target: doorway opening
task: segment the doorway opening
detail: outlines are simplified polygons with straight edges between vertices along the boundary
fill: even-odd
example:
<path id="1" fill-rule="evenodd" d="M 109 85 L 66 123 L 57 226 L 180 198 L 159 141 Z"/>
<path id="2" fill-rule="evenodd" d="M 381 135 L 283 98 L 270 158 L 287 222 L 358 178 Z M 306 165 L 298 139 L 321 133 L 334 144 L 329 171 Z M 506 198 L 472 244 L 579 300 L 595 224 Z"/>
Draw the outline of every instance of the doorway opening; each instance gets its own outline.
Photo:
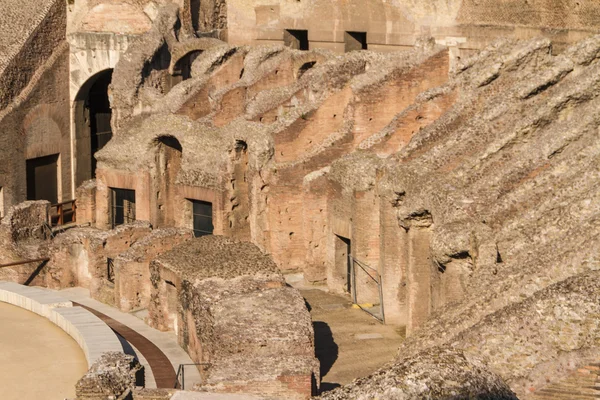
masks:
<path id="1" fill-rule="evenodd" d="M 58 203 L 58 164 L 59 154 L 52 155 L 26 160 L 26 172 L 27 194 L 27 200 L 46 200 L 53 204 Z"/>
<path id="2" fill-rule="evenodd" d="M 78 187 L 84 180 L 95 178 L 96 174 L 96 161 L 94 154 L 105 146 L 112 137 L 112 130 L 111 125 L 112 111 L 110 107 L 109 92 L 109 86 L 112 80 L 113 69 L 100 72 L 89 79 L 81 88 L 76 98 L 74 106 L 75 128 L 75 153 L 76 163 L 75 183 Z"/>
<path id="3" fill-rule="evenodd" d="M 353 288 L 352 270 L 351 251 L 351 240 L 347 238 L 337 235 L 335 235 L 335 260 L 336 270 L 341 277 L 342 275 L 344 291 L 351 295 Z"/>
<path id="4" fill-rule="evenodd" d="M 110 188 L 111 202 L 111 210 L 110 214 L 111 220 L 111 227 L 114 228 L 119 225 L 130 223 L 136 221 L 135 202 L 135 191 L 126 189 Z"/>
<path id="5" fill-rule="evenodd" d="M 4 214 L 4 194 L 3 187 L 0 186 L 0 220 L 3 218 Z"/>

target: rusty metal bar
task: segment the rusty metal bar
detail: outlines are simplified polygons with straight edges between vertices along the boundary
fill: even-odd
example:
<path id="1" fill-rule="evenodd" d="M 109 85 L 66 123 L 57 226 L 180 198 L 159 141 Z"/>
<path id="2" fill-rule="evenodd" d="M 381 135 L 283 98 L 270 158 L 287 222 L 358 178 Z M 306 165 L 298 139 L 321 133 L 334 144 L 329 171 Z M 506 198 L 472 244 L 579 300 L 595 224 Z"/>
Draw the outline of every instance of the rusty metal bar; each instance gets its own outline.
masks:
<path id="1" fill-rule="evenodd" d="M 37 262 L 46 262 L 50 260 L 50 258 L 37 258 L 39 259 L 26 260 L 20 261 L 4 264 L 0 264 L 0 268 L 2 268 L 20 265 Z"/>

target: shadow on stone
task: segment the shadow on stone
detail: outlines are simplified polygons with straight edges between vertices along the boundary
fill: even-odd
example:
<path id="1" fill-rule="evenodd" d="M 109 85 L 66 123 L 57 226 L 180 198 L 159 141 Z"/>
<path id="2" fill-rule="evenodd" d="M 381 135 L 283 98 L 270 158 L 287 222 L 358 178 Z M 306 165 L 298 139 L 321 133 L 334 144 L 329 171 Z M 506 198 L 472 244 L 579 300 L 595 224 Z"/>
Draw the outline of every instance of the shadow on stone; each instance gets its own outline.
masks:
<path id="1" fill-rule="evenodd" d="M 317 321 L 313 323 L 315 335 L 315 354 L 320 362 L 320 370 L 321 378 L 327 374 L 337 359 L 338 357 L 338 347 L 333 338 L 332 332 L 328 324 L 320 321 Z M 322 388 L 326 385 L 336 385 L 331 383 L 322 383 Z M 330 390 L 334 387 L 331 387 L 327 390 Z"/>
<path id="2" fill-rule="evenodd" d="M 337 388 L 341 386 L 341 385 L 337 383 L 325 382 L 321 382 L 320 388 L 320 392 L 323 393 Z"/>

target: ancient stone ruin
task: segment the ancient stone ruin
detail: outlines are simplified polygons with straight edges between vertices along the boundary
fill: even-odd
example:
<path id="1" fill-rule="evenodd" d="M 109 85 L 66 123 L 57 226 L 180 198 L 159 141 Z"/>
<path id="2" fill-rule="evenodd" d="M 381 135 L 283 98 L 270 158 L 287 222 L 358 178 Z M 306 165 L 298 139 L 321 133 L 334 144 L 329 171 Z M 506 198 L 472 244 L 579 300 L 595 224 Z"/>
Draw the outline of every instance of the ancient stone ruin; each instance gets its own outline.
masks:
<path id="1" fill-rule="evenodd" d="M 431 398 L 526 399 L 591 398 L 600 395 L 600 279 L 599 208 L 600 3 L 592 0 L 396 0 L 392 1 L 242 0 L 2 0 L 0 14 L 0 280 L 62 292 L 82 287 L 91 299 L 171 336 L 190 361 L 175 372 L 168 362 L 147 361 L 167 368 L 163 376 L 153 369 L 154 387 L 139 380 L 145 338 L 138 331 L 83 303 L 120 336 L 133 335 L 130 353 L 111 352 L 97 360 L 76 386 L 77 399 L 173 399 L 207 395 L 252 399 L 410 399 Z M 325 360 L 307 288 L 337 296 L 402 336 L 386 361 L 353 381 L 320 384 L 332 364 Z M 188 364 L 199 379 L 185 388 L 180 378 Z M 335 346 L 339 364 L 346 348 Z M 349 335 L 363 333 L 348 325 Z"/>

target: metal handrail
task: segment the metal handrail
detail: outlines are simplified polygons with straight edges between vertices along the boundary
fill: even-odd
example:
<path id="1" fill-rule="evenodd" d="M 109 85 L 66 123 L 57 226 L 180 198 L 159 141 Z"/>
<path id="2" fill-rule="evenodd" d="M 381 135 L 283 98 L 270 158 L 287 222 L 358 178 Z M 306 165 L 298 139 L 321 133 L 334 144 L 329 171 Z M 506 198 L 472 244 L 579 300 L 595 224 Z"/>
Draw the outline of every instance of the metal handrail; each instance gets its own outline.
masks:
<path id="1" fill-rule="evenodd" d="M 381 274 L 375 269 L 355 258 L 350 254 L 348 254 L 348 258 L 350 263 L 351 269 L 351 277 L 352 281 L 351 285 L 353 302 L 356 305 L 362 310 L 366 312 L 382 323 L 385 323 L 385 318 L 383 298 L 383 288 L 382 290 L 383 280 Z M 356 278 L 355 264 L 359 266 L 377 285 L 380 304 L 381 316 L 380 318 L 375 314 L 371 312 L 367 309 L 362 307 L 357 301 Z M 367 269 L 371 270 L 376 274 L 377 278 L 371 275 Z"/>
<path id="2" fill-rule="evenodd" d="M 4 268 L 9 267 L 26 264 L 37 262 L 46 262 L 50 260 L 50 258 L 40 258 L 36 259 L 24 260 L 3 264 L 0 264 L 0 268 Z"/>
<path id="3" fill-rule="evenodd" d="M 190 363 L 186 364 L 179 364 L 179 365 L 174 386 L 175 389 L 178 389 L 185 390 L 185 366 L 204 366 L 208 368 L 213 364 L 210 363 Z M 181 377 L 181 382 L 179 379 L 180 375 Z"/>
<path id="4" fill-rule="evenodd" d="M 107 280 L 112 283 L 115 283 L 115 277 L 114 264 L 114 260 L 111 258 L 107 258 Z"/>

